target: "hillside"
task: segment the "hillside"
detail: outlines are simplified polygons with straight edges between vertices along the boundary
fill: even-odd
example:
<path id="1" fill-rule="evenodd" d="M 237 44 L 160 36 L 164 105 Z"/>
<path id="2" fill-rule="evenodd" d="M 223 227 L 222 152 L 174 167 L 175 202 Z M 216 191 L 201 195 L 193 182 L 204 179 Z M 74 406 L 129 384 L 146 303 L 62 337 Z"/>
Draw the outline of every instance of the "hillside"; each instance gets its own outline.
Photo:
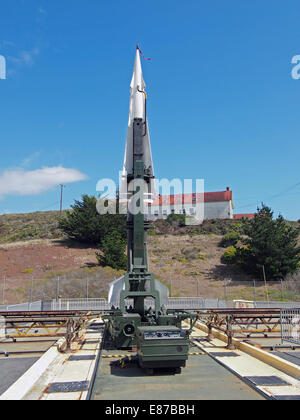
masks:
<path id="1" fill-rule="evenodd" d="M 46 212 L 40 212 L 21 214 L 6 214 L 0 216 L 0 243 L 8 243 L 20 241 L 25 241 L 35 239 L 53 239 L 62 238 L 63 236 L 62 232 L 58 228 L 58 219 L 61 213 L 57 211 L 48 211 Z"/>
<path id="2" fill-rule="evenodd" d="M 108 267 L 98 267 L 95 255 L 96 248 L 67 241 L 57 227 L 59 212 L 41 212 L 40 213 L 9 215 L 0 216 L 0 286 L 5 276 L 5 303 L 28 301 L 31 295 L 33 300 L 53 298 L 58 294 L 64 297 L 85 297 L 88 289 L 88 297 L 106 297 L 108 283 L 122 274 Z M 253 279 L 238 270 L 223 264 L 220 259 L 224 251 L 219 245 L 222 235 L 229 231 L 238 229 L 241 222 L 232 220 L 213 220 L 204 222 L 201 226 L 189 227 L 180 227 L 177 223 L 169 224 L 163 221 L 156 221 L 149 233 L 149 259 L 150 269 L 160 281 L 169 286 L 172 296 L 200 296 L 208 298 L 240 298 L 252 300 L 254 296 Z M 268 284 L 269 299 L 281 299 L 280 283 L 272 282 Z M 265 289 L 262 282 L 257 282 L 256 295 L 258 299 L 265 299 Z M 285 285 L 284 298 L 300 298 Z"/>

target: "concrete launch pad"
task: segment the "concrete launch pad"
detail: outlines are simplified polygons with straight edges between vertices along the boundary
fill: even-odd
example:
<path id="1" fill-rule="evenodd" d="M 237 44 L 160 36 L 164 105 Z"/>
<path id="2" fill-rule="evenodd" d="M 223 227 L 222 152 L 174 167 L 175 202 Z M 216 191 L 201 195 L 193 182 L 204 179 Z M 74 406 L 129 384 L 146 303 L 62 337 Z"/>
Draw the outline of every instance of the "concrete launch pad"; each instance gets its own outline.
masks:
<path id="1" fill-rule="evenodd" d="M 98 367 L 92 395 L 91 399 L 96 400 L 144 400 L 233 400 L 264 400 L 262 396 L 226 369 L 221 366 L 206 354 L 189 355 L 187 366 L 183 368 L 181 374 L 170 374 L 170 372 L 162 371 L 157 372 L 152 375 L 148 375 L 134 364 L 123 368 L 114 366 L 115 362 L 118 358 L 109 357 L 119 352 L 110 350 L 104 352 Z M 199 349 L 192 347 L 190 353 L 199 351 Z M 126 352 L 124 354 L 132 355 L 132 353 Z"/>
<path id="2" fill-rule="evenodd" d="M 267 338 L 251 336 L 250 341 L 246 336 L 232 341 L 236 348 L 227 349 L 227 336 L 219 330 L 212 330 L 214 336 L 208 339 L 206 324 L 197 323 L 193 329 L 187 365 L 180 374 L 163 370 L 155 371 L 152 376 L 128 360 L 135 357 L 135 351 L 110 350 L 102 341 L 105 336 L 103 320 L 99 317 L 89 321 L 85 329 L 85 333 L 73 350 L 65 353 L 59 352 L 57 338 L 23 338 L 14 343 L 11 339 L 2 344 L 2 348 L 9 352 L 9 357 L 0 356 L 1 381 L 0 392 L 0 399 L 55 400 L 82 400 L 86 399 L 110 401 L 115 400 L 145 400 L 178 400 L 253 400 L 276 399 L 291 400 L 300 399 L 300 353 L 298 347 L 294 350 L 278 347 L 272 351 L 271 347 L 279 343 L 278 333 L 273 333 Z M 122 364 L 123 359 L 130 363 Z"/>

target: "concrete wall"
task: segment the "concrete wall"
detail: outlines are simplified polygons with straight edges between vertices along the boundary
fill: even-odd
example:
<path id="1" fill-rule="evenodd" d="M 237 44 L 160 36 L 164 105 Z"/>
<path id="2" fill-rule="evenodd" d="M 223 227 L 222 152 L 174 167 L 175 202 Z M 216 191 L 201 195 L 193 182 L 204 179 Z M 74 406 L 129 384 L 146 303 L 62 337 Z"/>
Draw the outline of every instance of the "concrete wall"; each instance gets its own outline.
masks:
<path id="1" fill-rule="evenodd" d="M 184 209 L 187 216 L 192 216 L 195 211 L 194 205 L 190 204 L 175 204 L 170 206 L 153 206 L 149 207 L 149 217 L 151 220 L 164 219 L 171 213 L 180 214 L 184 214 Z M 233 210 L 232 201 L 226 201 L 222 202 L 204 202 L 204 219 L 233 219 Z M 198 206 L 199 204 L 195 204 Z"/>
<path id="2" fill-rule="evenodd" d="M 204 218 L 207 219 L 213 219 L 217 218 L 222 219 L 232 219 L 233 217 L 233 211 L 232 204 L 231 200 L 226 202 L 206 202 L 204 205 Z"/>

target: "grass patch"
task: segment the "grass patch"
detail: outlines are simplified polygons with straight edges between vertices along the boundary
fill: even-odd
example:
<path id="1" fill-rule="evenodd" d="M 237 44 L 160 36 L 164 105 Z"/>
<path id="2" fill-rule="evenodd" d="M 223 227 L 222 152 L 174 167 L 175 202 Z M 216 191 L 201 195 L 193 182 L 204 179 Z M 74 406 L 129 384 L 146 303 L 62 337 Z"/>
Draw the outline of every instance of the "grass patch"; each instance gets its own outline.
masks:
<path id="1" fill-rule="evenodd" d="M 23 273 L 26 274 L 31 274 L 35 271 L 31 268 L 27 268 L 23 270 Z"/>
<path id="2" fill-rule="evenodd" d="M 36 239 L 56 239 L 63 238 L 64 234 L 58 229 L 59 211 L 50 211 L 46 212 L 39 212 L 23 214 L 18 214 L 0 215 L 0 243 L 9 243 L 19 241 L 26 241 Z"/>

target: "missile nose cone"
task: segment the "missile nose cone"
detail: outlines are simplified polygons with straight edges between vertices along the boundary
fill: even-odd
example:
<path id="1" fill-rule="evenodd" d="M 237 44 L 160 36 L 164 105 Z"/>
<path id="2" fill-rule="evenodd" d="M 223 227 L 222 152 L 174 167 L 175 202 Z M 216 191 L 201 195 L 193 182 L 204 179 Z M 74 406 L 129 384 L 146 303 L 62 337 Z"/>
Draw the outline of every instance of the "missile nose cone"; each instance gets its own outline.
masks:
<path id="1" fill-rule="evenodd" d="M 128 197 L 127 186 L 127 174 L 133 174 L 133 124 L 135 119 L 142 119 L 145 126 L 145 133 L 143 137 L 143 158 L 145 167 L 148 168 L 149 172 L 154 176 L 154 172 L 152 159 L 150 139 L 148 126 L 148 122 L 146 116 L 146 99 L 145 88 L 146 86 L 143 77 L 140 56 L 140 51 L 137 46 L 133 71 L 130 87 L 130 98 L 129 113 L 128 128 L 125 151 L 120 191 L 120 197 Z M 151 198 L 155 193 L 155 185 L 154 180 L 152 178 L 148 193 L 145 196 L 145 202 L 151 202 Z"/>
<path id="2" fill-rule="evenodd" d="M 141 118 L 145 121 L 145 95 L 140 91 L 144 91 L 146 86 L 143 78 L 142 71 L 139 49 L 137 47 L 134 66 L 132 78 L 130 86 L 132 103 L 131 116 L 133 118 Z"/>

